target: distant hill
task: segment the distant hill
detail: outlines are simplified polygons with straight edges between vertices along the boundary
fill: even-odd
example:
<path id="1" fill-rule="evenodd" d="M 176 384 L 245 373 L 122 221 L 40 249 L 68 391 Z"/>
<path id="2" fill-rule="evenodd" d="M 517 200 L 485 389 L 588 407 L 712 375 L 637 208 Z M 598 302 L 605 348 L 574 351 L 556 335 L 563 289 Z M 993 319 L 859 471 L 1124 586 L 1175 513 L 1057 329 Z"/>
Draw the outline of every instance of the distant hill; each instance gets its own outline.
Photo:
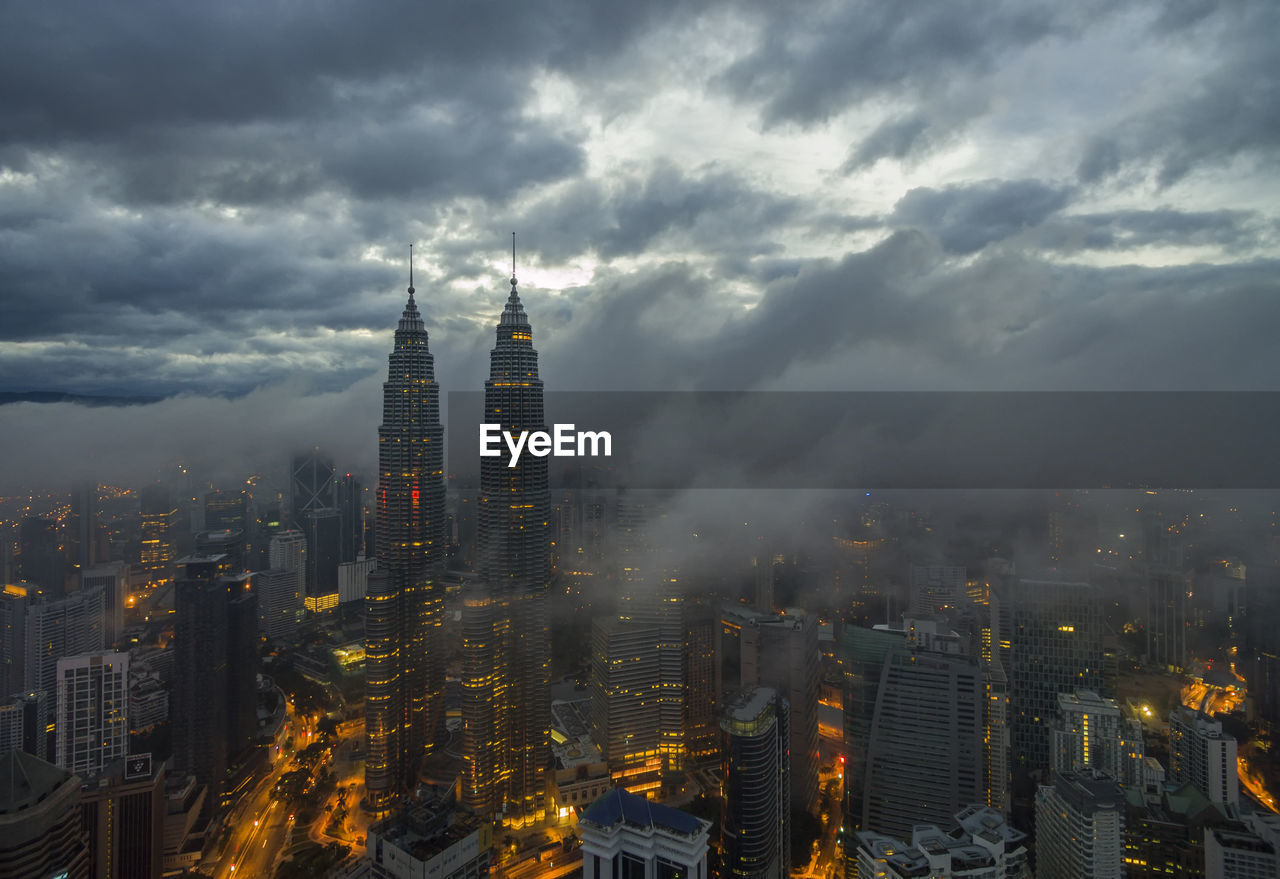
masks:
<path id="1" fill-rule="evenodd" d="M 156 402 L 164 398 L 155 396 L 96 395 L 71 393 L 62 391 L 0 391 L 0 405 L 22 402 L 47 403 L 73 403 L 89 406 L 123 406 L 144 405 Z"/>

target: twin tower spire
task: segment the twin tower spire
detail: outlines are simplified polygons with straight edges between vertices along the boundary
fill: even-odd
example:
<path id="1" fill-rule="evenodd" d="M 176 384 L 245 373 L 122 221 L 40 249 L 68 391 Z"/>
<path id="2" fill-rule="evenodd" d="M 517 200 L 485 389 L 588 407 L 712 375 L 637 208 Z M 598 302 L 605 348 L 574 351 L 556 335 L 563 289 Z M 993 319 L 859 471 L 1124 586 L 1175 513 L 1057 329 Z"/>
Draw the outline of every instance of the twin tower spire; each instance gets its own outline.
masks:
<path id="1" fill-rule="evenodd" d="M 424 321 L 416 305 L 411 244 L 407 303 L 396 331 L 383 390 L 383 418 L 379 430 L 379 479 L 376 526 L 377 561 L 366 588 L 366 809 L 379 815 L 391 810 L 420 781 L 424 758 L 437 752 L 448 737 L 445 726 L 446 619 L 444 577 L 447 547 L 443 444 L 439 394 Z M 550 646 L 546 596 L 550 575 L 550 498 L 546 458 L 530 457 L 513 467 L 493 458 L 482 458 L 474 562 L 476 577 L 462 595 L 463 669 L 462 801 L 479 814 L 502 815 L 506 823 L 525 824 L 545 814 L 545 790 L 541 775 L 548 758 Z M 484 393 L 486 423 L 499 423 L 505 431 L 544 430 L 543 391 L 529 321 L 518 298 L 513 234 L 511 292 L 498 323 Z"/>

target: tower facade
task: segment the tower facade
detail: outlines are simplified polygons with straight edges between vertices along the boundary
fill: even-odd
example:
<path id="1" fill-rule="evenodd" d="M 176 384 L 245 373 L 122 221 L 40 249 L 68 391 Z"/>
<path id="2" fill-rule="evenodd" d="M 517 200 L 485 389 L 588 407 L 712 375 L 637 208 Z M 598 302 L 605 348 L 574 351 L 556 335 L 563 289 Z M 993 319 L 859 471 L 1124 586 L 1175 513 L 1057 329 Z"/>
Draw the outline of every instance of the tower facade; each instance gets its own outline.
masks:
<path id="1" fill-rule="evenodd" d="M 525 454 L 511 468 L 506 450 L 499 457 L 481 457 L 481 481 L 478 501 L 477 568 L 480 579 L 463 599 L 464 671 L 462 702 L 464 771 L 463 798 L 468 807 L 485 814 L 501 811 L 507 823 L 520 824 L 536 818 L 546 799 L 542 777 L 548 755 L 550 728 L 549 672 L 550 646 L 546 594 L 550 572 L 550 496 L 546 458 Z M 510 294 L 499 321 L 485 389 L 484 419 L 512 433 L 545 430 L 543 391 L 531 329 L 512 276 Z"/>
<path id="2" fill-rule="evenodd" d="M 416 306 L 411 272 L 408 299 L 396 330 L 383 397 L 383 422 L 379 428 L 379 483 L 376 502 L 376 570 L 369 575 L 366 597 L 366 733 L 369 745 L 366 766 L 367 806 L 378 812 L 388 810 L 399 793 L 414 783 L 420 760 L 430 748 L 443 721 L 444 663 L 438 640 L 443 611 L 443 586 L 439 581 L 444 537 L 443 432 L 439 416 L 439 392 L 425 326 Z"/>
<path id="3" fill-rule="evenodd" d="M 726 806 L 721 825 L 721 841 L 723 853 L 722 875 L 734 879 L 785 879 L 789 874 L 790 864 L 788 791 L 789 787 L 789 704 L 772 688 L 757 687 L 743 692 L 726 709 L 721 724 L 723 732 L 723 793 Z"/>

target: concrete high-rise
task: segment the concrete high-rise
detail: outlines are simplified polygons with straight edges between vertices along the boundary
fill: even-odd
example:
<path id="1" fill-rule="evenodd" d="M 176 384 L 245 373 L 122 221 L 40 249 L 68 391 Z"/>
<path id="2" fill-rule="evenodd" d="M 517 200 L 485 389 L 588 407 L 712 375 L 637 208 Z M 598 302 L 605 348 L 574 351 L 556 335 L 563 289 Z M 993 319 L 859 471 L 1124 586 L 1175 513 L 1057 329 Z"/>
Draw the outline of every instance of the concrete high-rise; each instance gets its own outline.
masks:
<path id="1" fill-rule="evenodd" d="M 80 569 L 80 591 L 102 588 L 104 599 L 103 635 L 105 645 L 113 647 L 123 633 L 125 604 L 129 573 L 129 567 L 123 562 L 116 561 Z"/>
<path id="2" fill-rule="evenodd" d="M 637 879 L 708 879 L 707 862 L 709 822 L 674 808 L 650 802 L 643 797 L 618 788 L 596 800 L 579 819 L 578 830 L 582 840 L 582 879 L 610 879 L 614 877 L 633 877 Z"/>
<path id="3" fill-rule="evenodd" d="M 1055 772 L 1093 768 L 1107 773 L 1121 784 L 1141 790 L 1145 780 L 1145 754 L 1141 723 L 1136 717 L 1131 716 L 1113 699 L 1106 699 L 1093 692 L 1083 690 L 1072 693 L 1061 693 L 1058 698 L 1059 708 L 1052 729 L 1051 765 Z"/>
<path id="4" fill-rule="evenodd" d="M 1237 743 L 1234 737 L 1224 731 L 1221 723 L 1188 708 L 1178 707 L 1171 713 L 1169 721 L 1169 755 L 1170 761 L 1168 780 L 1172 782 L 1190 782 L 1212 803 L 1235 807 L 1239 805 L 1239 782 L 1237 764 Z"/>
<path id="5" fill-rule="evenodd" d="M 105 645 L 102 622 L 104 616 L 105 598 L 101 587 L 81 591 L 59 600 L 37 602 L 28 606 L 26 620 L 26 652 L 24 664 L 25 692 L 44 691 L 52 698 L 56 690 L 56 672 L 58 660 L 64 657 L 102 651 Z"/>
<path id="6" fill-rule="evenodd" d="M 333 508 L 319 508 L 308 510 L 304 515 L 304 525 L 307 543 L 305 608 L 312 613 L 323 613 L 335 610 L 339 602 L 338 569 L 341 559 L 341 520 L 338 510 Z"/>
<path id="7" fill-rule="evenodd" d="M 1120 879 L 1124 874 L 1125 834 L 1125 797 L 1113 778 L 1093 769 L 1077 772 L 1055 773 L 1053 785 L 1042 785 L 1037 791 L 1035 814 L 1037 857 L 1036 875 L 1042 879 Z"/>
<path id="8" fill-rule="evenodd" d="M 439 635 L 442 623 L 444 586 L 440 581 L 444 549 L 443 429 L 439 418 L 439 393 L 426 329 L 415 301 L 411 267 L 407 301 L 396 330 L 383 391 L 383 419 L 379 429 L 379 481 L 376 499 L 376 569 L 369 575 L 366 597 L 366 806 L 379 814 L 388 811 L 400 794 L 415 784 L 420 763 L 443 727 L 444 664 Z"/>
<path id="9" fill-rule="evenodd" d="M 722 720 L 723 794 L 725 805 L 721 824 L 722 875 L 736 879 L 786 879 L 790 873 L 789 764 L 789 705 L 773 688 L 758 687 L 744 692 L 726 707 Z"/>
<path id="10" fill-rule="evenodd" d="M 128 753 L 129 728 L 128 715 L 128 653 L 95 653 L 60 659 L 57 664 L 56 764 L 84 778 L 98 774 L 107 764 L 123 759 Z"/>
<path id="11" fill-rule="evenodd" d="M 12 751 L 0 758 L 0 877 L 66 877 L 70 879 L 87 879 L 90 874 L 89 849 L 79 806 L 82 779 L 38 758 L 20 751 Z"/>
<path id="12" fill-rule="evenodd" d="M 908 619 L 903 647 L 888 654 L 882 666 L 868 744 L 862 828 L 906 839 L 916 823 L 948 824 L 952 816 L 964 806 L 985 800 L 983 703 L 986 695 L 979 662 L 958 652 L 947 653 L 926 649 L 931 639 L 918 639 L 914 636 L 932 621 Z M 931 644 L 935 647 L 949 643 L 944 640 Z"/>
<path id="13" fill-rule="evenodd" d="M 549 677 L 550 647 L 546 595 L 550 573 L 550 496 L 546 458 L 525 454 L 511 467 L 507 452 L 481 459 L 476 566 L 479 580 L 463 594 L 464 662 L 462 704 L 464 766 L 462 800 L 471 809 L 486 814 L 502 812 L 507 823 L 520 825 L 535 819 L 545 807 L 543 772 L 549 759 L 550 717 Z M 484 398 L 484 420 L 514 434 L 545 429 L 543 390 L 531 326 L 517 292 L 517 281 L 513 274 L 510 294 L 497 326 Z"/>

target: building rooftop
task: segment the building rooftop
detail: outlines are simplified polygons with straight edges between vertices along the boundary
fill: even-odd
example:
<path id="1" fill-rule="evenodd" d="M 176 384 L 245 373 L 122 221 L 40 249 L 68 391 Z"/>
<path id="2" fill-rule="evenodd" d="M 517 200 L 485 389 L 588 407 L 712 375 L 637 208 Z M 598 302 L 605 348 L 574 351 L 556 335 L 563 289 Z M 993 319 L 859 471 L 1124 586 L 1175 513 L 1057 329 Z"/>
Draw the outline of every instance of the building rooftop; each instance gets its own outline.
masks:
<path id="1" fill-rule="evenodd" d="M 13 750 L 0 758 L 0 814 L 7 814 L 26 809 L 42 801 L 73 777 L 70 773 L 34 756 L 18 750 Z"/>
<path id="2" fill-rule="evenodd" d="M 741 694 L 725 708 L 725 716 L 730 719 L 741 722 L 749 722 L 759 717 L 761 713 L 776 697 L 776 691 L 768 687 L 756 687 Z"/>
<path id="3" fill-rule="evenodd" d="M 704 832 L 710 825 L 694 816 L 674 808 L 651 802 L 642 796 L 630 793 L 620 788 L 616 788 L 598 799 L 587 809 L 580 820 L 604 828 L 610 828 L 622 823 L 643 829 L 657 828 L 688 836 Z"/>

